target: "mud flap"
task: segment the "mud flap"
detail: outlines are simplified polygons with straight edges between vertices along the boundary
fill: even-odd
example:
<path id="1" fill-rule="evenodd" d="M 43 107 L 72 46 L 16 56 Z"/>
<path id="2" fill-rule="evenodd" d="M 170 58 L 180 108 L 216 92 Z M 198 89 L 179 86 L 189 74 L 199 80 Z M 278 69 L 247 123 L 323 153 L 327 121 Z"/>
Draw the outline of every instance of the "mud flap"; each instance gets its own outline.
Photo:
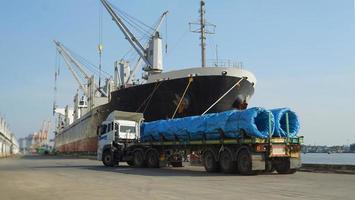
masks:
<path id="1" fill-rule="evenodd" d="M 290 158 L 290 169 L 297 169 L 301 168 L 302 162 L 301 164 L 301 159 L 297 158 Z"/>
<path id="2" fill-rule="evenodd" d="M 262 171 L 266 169 L 265 165 L 266 165 L 264 157 L 262 154 L 252 154 L 252 170 L 254 171 L 258 171 L 262 170 Z"/>

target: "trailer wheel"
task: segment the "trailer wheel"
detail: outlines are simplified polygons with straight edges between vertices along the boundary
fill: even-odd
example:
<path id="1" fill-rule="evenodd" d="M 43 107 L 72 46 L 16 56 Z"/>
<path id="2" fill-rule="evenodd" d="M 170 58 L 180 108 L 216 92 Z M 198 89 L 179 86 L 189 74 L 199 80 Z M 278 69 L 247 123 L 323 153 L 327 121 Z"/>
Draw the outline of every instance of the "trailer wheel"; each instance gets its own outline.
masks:
<path id="1" fill-rule="evenodd" d="M 238 154 L 237 164 L 239 173 L 243 175 L 249 175 L 253 174 L 252 167 L 252 163 L 251 156 L 248 150 L 244 149 L 243 148 Z"/>
<path id="2" fill-rule="evenodd" d="M 151 168 L 159 168 L 159 152 L 155 149 L 152 149 L 148 150 L 148 151 L 146 155 L 146 162 L 148 167 Z"/>
<path id="3" fill-rule="evenodd" d="M 296 169 L 290 169 L 290 164 L 289 160 L 282 160 L 277 162 L 273 165 L 275 169 L 278 173 L 279 174 L 294 174 L 296 171 Z"/>
<path id="4" fill-rule="evenodd" d="M 206 171 L 209 172 L 218 172 L 220 169 L 218 161 L 217 162 L 214 156 L 213 152 L 209 151 L 206 151 L 203 155 L 203 163 Z"/>
<path id="5" fill-rule="evenodd" d="M 142 149 L 138 149 L 140 150 L 136 150 L 133 155 L 133 159 L 134 167 L 144 167 L 145 165 L 144 153 Z"/>
<path id="6" fill-rule="evenodd" d="M 220 166 L 223 172 L 226 173 L 236 173 L 237 171 L 237 164 L 234 160 L 233 162 L 233 155 L 232 150 L 230 150 L 227 146 L 220 154 L 220 159 L 219 157 Z"/>
<path id="7" fill-rule="evenodd" d="M 103 152 L 102 161 L 105 166 L 113 167 L 114 166 L 114 162 L 112 154 L 110 150 L 106 150 Z"/>

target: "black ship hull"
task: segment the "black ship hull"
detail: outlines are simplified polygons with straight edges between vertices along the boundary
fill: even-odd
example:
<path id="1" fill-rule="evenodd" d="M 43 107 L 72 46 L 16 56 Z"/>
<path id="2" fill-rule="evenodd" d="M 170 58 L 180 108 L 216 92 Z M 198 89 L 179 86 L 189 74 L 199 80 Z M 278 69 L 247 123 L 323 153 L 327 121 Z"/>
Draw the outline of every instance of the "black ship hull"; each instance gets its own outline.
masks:
<path id="1" fill-rule="evenodd" d="M 118 110 L 132 112 L 142 112 L 146 121 L 184 117 L 187 116 L 200 115 L 203 113 L 239 81 L 239 85 L 235 87 L 206 113 L 220 112 L 245 107 L 245 103 L 254 94 L 254 83 L 251 83 L 245 79 L 240 81 L 241 77 L 227 76 L 195 76 L 189 86 L 189 77 L 162 81 L 123 88 L 111 93 L 111 99 L 109 107 L 113 110 Z M 186 89 L 185 97 L 183 94 Z M 180 106 L 178 107 L 180 101 Z"/>

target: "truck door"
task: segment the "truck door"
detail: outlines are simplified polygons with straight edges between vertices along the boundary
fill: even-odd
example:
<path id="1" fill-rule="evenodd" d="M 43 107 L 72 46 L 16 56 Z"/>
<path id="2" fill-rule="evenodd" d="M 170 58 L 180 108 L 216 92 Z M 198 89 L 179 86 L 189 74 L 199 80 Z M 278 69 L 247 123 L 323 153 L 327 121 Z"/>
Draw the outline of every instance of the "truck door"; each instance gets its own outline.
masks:
<path id="1" fill-rule="evenodd" d="M 103 149 L 104 147 L 108 142 L 107 128 L 108 128 L 107 124 L 104 124 L 104 123 L 100 126 L 99 130 L 98 141 L 97 158 L 99 160 L 103 159 L 102 158 Z"/>

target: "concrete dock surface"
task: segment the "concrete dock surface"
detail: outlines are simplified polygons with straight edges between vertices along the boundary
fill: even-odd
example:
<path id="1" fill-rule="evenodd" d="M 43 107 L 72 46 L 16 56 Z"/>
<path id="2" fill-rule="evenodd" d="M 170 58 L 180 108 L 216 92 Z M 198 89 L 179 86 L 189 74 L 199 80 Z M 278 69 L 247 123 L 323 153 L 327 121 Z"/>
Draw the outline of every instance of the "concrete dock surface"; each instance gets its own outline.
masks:
<path id="1" fill-rule="evenodd" d="M 217 200 L 232 199 L 247 200 L 260 199 L 342 199 L 355 199 L 355 175 L 323 173 L 298 172 L 292 175 L 265 174 L 254 176 L 226 175 L 219 173 L 206 173 L 202 167 L 189 166 L 182 168 L 140 169 L 123 166 L 115 168 L 109 168 L 102 166 L 101 162 L 90 159 L 46 156 L 27 156 L 19 158 L 0 159 L 0 200 L 40 200 L 44 199 L 49 200 L 83 199 L 87 200 L 96 199 L 104 200 L 113 199 L 132 199 L 136 200 L 161 199 L 213 199 Z"/>

